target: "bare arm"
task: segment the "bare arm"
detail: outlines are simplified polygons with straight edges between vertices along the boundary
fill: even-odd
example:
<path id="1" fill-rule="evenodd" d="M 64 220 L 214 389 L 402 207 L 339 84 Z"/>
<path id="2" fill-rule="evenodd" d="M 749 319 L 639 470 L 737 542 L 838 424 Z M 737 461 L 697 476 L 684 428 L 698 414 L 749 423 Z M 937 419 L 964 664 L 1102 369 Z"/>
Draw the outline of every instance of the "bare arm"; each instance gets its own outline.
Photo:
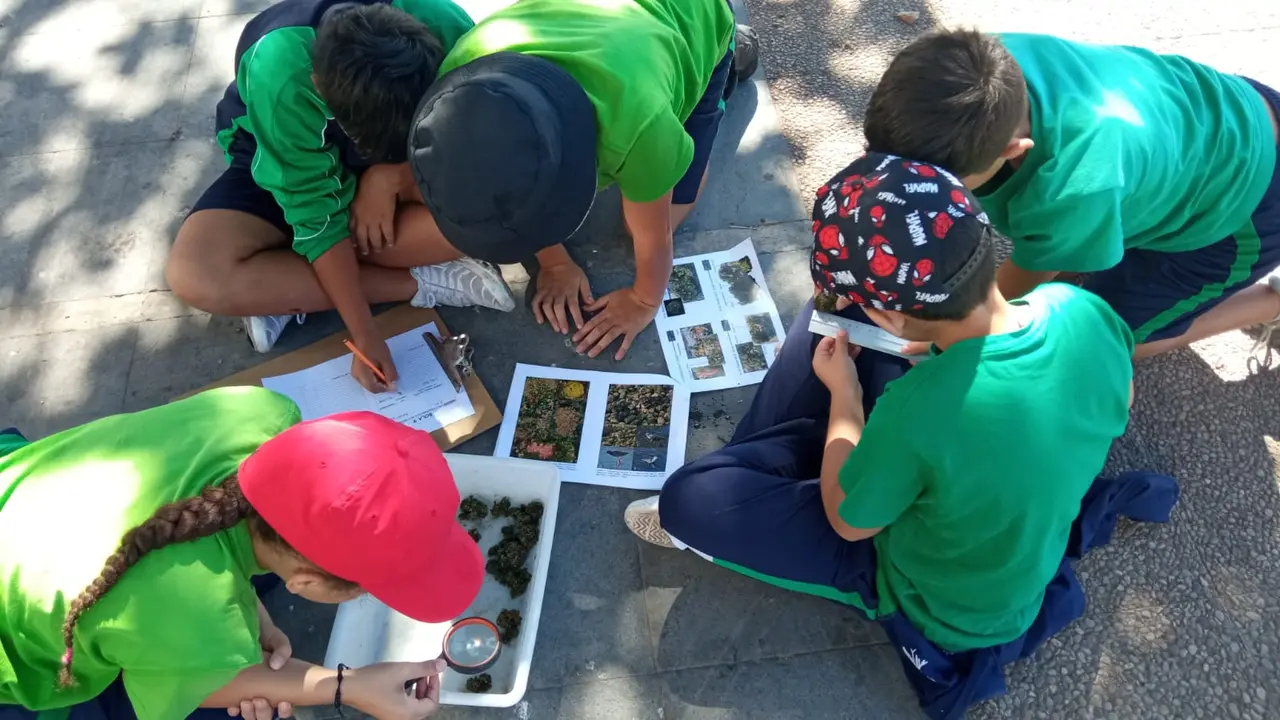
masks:
<path id="1" fill-rule="evenodd" d="M 352 375 L 363 387 L 372 392 L 382 392 L 394 389 L 398 374 L 386 342 L 378 335 L 371 310 L 361 288 L 358 262 L 351 242 L 342 241 L 316 259 L 312 265 L 320 284 L 337 310 L 348 330 L 355 345 L 369 362 L 380 371 L 382 378 L 358 356 L 353 358 Z"/>
<path id="2" fill-rule="evenodd" d="M 1052 280 L 1060 273 L 1056 271 L 1036 271 L 1026 270 L 1016 265 L 1012 259 L 1008 259 L 999 268 L 997 274 L 997 283 L 1002 295 L 1008 300 L 1017 299 L 1033 290 L 1039 285 Z"/>
<path id="3" fill-rule="evenodd" d="M 540 265 L 547 266 L 554 266 L 573 262 L 563 244 L 557 244 L 538 251 L 535 255 Z"/>
<path id="4" fill-rule="evenodd" d="M 372 312 L 360 286 L 359 267 L 355 252 L 350 242 L 345 241 L 339 243 L 319 257 L 312 265 L 322 287 L 338 312 L 356 344 L 361 345 L 363 341 L 376 337 Z"/>
<path id="5" fill-rule="evenodd" d="M 671 192 L 662 197 L 652 202 L 638 203 L 623 199 L 623 215 L 633 239 L 636 264 L 636 278 L 633 287 L 636 294 L 642 302 L 656 308 L 661 302 L 669 280 L 673 262 L 673 243 L 671 221 Z"/>
<path id="6" fill-rule="evenodd" d="M 839 484 L 839 473 L 860 440 L 866 422 L 860 400 L 854 394 L 833 393 L 828 430 L 821 469 L 820 484 L 822 500 L 827 519 L 833 528 L 843 539 L 854 542 L 869 538 L 879 533 L 882 528 L 862 529 L 851 527 L 840 518 L 839 509 L 847 496 Z"/>
<path id="7" fill-rule="evenodd" d="M 274 670 L 263 664 L 257 664 L 242 671 L 228 684 L 208 697 L 200 706 L 224 708 L 237 707 L 244 698 L 265 698 L 274 706 L 286 701 L 297 707 L 323 705 L 333 703 L 337 687 L 337 671 L 291 658 L 282 668 Z M 347 684 L 351 671 L 345 671 L 343 685 Z"/>

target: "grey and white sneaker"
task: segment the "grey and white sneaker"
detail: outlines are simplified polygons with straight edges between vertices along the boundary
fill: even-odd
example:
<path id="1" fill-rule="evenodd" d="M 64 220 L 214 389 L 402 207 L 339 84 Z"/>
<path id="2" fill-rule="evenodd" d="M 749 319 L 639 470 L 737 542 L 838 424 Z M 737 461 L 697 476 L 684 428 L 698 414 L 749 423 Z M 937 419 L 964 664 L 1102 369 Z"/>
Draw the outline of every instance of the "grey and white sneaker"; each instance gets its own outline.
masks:
<path id="1" fill-rule="evenodd" d="M 289 322 L 296 319 L 297 324 L 302 324 L 305 320 L 306 314 L 292 315 L 250 316 L 242 318 L 246 334 L 254 349 L 260 353 L 269 353 Z"/>
<path id="2" fill-rule="evenodd" d="M 661 527 L 658 510 L 659 495 L 653 496 L 631 502 L 624 512 L 624 520 L 627 527 L 640 539 L 657 546 L 675 549 L 677 547 L 673 542 L 671 536 Z"/>
<path id="3" fill-rule="evenodd" d="M 1262 330 L 1250 351 L 1249 358 L 1250 369 L 1255 372 L 1272 367 L 1274 356 L 1274 351 L 1271 345 L 1272 336 L 1280 325 L 1280 314 L 1261 326 Z M 1273 292 L 1280 294 L 1280 270 L 1275 270 L 1261 282 L 1265 282 Z M 1257 358 L 1260 351 L 1261 359 Z"/>
<path id="4" fill-rule="evenodd" d="M 413 306 L 427 308 L 435 307 L 440 305 L 458 307 L 480 306 L 506 312 L 515 308 L 515 300 L 500 271 L 491 264 L 471 258 L 464 258 L 436 265 L 412 267 L 411 273 L 418 284 L 418 290 L 411 302 Z"/>

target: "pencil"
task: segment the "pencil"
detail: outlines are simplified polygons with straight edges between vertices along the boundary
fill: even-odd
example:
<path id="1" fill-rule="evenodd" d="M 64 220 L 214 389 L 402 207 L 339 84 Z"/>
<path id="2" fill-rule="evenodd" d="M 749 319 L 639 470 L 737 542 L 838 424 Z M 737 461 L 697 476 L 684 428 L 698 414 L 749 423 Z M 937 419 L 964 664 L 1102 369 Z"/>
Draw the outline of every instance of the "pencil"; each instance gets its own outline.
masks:
<path id="1" fill-rule="evenodd" d="M 375 365 L 349 340 L 344 340 L 344 345 L 352 352 L 355 357 L 369 368 L 375 375 L 380 382 L 385 386 L 390 386 L 383 372 Z"/>

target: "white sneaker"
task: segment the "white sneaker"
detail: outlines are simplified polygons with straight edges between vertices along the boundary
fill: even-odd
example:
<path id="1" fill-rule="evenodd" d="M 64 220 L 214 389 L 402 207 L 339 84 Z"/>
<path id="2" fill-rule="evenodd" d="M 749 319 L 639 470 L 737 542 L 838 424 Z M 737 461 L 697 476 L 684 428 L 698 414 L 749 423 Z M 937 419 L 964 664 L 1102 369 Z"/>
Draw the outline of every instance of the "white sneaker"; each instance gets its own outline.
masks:
<path id="1" fill-rule="evenodd" d="M 254 349 L 260 353 L 269 353 L 285 328 L 290 321 L 295 319 L 299 325 L 305 321 L 306 314 L 296 315 L 252 316 L 241 318 L 247 335 Z"/>
<path id="2" fill-rule="evenodd" d="M 475 259 L 465 257 L 457 260 L 435 265 L 413 267 L 410 272 L 418 284 L 418 290 L 411 302 L 412 306 L 428 308 L 440 305 L 459 307 L 481 306 L 505 312 L 515 308 L 515 300 L 500 271 L 492 265 Z"/>
<path id="3" fill-rule="evenodd" d="M 671 536 L 661 527 L 658 510 L 659 496 L 655 495 L 631 503 L 624 512 L 624 520 L 627 527 L 640 539 L 657 546 L 675 549 L 676 545 L 672 541 Z"/>
<path id="4" fill-rule="evenodd" d="M 1262 325 L 1262 330 L 1250 351 L 1249 362 L 1252 370 L 1257 371 L 1270 368 L 1273 360 L 1274 352 L 1270 344 L 1273 334 L 1280 325 L 1280 314 Z M 1273 291 L 1280 295 L 1280 269 L 1273 272 L 1265 278 L 1265 282 Z M 1259 351 L 1263 352 L 1261 359 L 1256 359 Z"/>

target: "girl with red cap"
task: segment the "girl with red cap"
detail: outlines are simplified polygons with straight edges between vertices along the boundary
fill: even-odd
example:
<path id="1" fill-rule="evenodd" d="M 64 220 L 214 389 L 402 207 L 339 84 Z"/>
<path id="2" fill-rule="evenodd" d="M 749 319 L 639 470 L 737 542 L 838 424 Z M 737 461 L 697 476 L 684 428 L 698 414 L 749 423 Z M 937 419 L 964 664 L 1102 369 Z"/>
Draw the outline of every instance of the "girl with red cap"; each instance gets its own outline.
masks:
<path id="1" fill-rule="evenodd" d="M 478 593 L 484 574 L 482 555 L 456 519 L 459 495 L 444 457 L 429 435 L 368 412 L 344 414 L 304 423 L 294 402 L 262 388 L 226 388 L 135 414 L 113 416 L 30 443 L 13 430 L 0 433 L 0 720 L 207 717 L 289 715 L 293 706 L 342 702 L 377 718 L 424 718 L 437 709 L 442 661 L 386 663 L 355 669 L 328 669 L 292 658 L 290 645 L 255 595 L 254 576 L 277 575 L 290 592 L 315 602 L 338 603 L 367 591 L 400 613 L 428 623 L 448 620 L 463 612 Z"/>

